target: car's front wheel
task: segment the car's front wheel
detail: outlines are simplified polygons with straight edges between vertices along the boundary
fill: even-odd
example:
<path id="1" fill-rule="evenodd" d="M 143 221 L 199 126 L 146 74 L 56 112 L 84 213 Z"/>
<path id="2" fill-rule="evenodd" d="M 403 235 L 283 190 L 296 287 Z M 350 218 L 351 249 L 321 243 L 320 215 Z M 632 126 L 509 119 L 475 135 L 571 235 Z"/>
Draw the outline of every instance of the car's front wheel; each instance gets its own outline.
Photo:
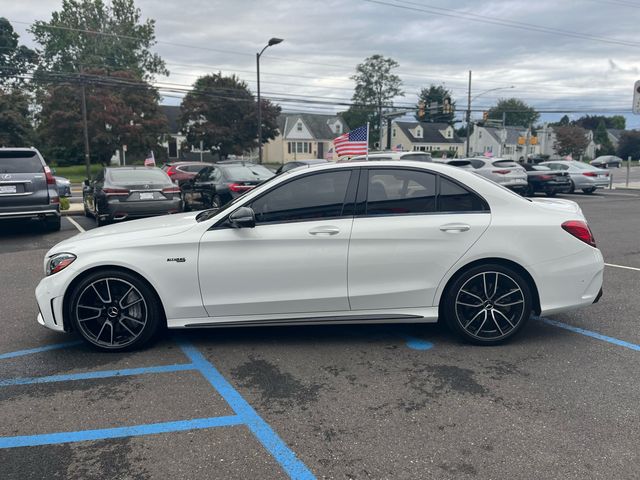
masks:
<path id="1" fill-rule="evenodd" d="M 595 192 L 596 188 L 592 188 L 594 187 L 590 188 L 582 189 L 583 193 L 586 194 L 593 194 Z"/>
<path id="2" fill-rule="evenodd" d="M 532 297 L 531 290 L 526 280 L 513 269 L 498 264 L 489 264 L 475 267 L 463 273 L 451 285 L 444 297 L 443 313 L 450 328 L 465 340 L 472 343 L 484 345 L 492 345 L 504 342 L 515 335 L 527 323 L 532 311 Z"/>
<path id="3" fill-rule="evenodd" d="M 161 309 L 156 295 L 149 285 L 130 273 L 117 270 L 102 270 L 89 275 L 76 285 L 69 298 L 67 312 L 75 330 L 79 332 L 83 339 L 96 348 L 109 351 L 120 351 L 139 347 L 150 341 L 159 330 L 162 322 Z"/>

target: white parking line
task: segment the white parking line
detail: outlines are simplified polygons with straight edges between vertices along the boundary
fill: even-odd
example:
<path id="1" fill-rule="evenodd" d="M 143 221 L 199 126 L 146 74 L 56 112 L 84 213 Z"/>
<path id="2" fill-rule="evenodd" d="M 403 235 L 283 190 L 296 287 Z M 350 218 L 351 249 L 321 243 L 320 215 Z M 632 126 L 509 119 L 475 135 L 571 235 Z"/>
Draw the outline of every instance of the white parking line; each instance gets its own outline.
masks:
<path id="1" fill-rule="evenodd" d="M 634 267 L 625 266 L 613 264 L 605 263 L 605 267 L 606 266 L 617 268 L 626 269 L 636 271 L 640 271 L 640 268 Z"/>
<path id="2" fill-rule="evenodd" d="M 81 233 L 85 233 L 85 229 L 79 224 L 74 220 L 70 217 L 68 216 L 66 217 L 65 217 L 71 224 L 75 226 L 77 230 Z"/>

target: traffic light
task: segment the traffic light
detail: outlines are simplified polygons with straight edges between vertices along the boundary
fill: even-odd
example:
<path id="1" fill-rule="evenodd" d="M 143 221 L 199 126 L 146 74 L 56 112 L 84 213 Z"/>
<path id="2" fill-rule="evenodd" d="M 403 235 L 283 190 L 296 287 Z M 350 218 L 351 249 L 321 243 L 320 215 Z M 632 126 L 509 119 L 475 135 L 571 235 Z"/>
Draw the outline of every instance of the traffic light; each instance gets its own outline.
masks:
<path id="1" fill-rule="evenodd" d="M 425 115 L 425 105 L 424 101 L 420 101 L 418 105 L 418 117 L 422 119 Z"/>
<path id="2" fill-rule="evenodd" d="M 488 111 L 484 111 L 486 112 L 483 112 L 483 121 L 487 121 L 489 116 L 489 112 Z"/>
<path id="3" fill-rule="evenodd" d="M 444 114 L 448 114 L 452 113 L 453 109 L 452 108 L 451 98 L 447 96 L 443 98 L 443 112 Z"/>

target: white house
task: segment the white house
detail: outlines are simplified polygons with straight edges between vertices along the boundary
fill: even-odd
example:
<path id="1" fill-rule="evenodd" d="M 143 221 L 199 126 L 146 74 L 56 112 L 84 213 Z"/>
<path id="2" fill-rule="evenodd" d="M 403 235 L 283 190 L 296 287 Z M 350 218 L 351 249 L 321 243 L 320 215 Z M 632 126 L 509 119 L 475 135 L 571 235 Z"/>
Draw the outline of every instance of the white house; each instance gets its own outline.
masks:
<path id="1" fill-rule="evenodd" d="M 393 121 L 391 125 L 391 145 L 393 149 L 409 151 L 441 152 L 449 157 L 458 157 L 462 155 L 464 151 L 464 143 L 457 135 L 454 129 L 451 125 L 444 123 L 414 122 Z M 387 144 L 387 128 L 383 127 L 381 143 L 383 150 Z"/>
<path id="2" fill-rule="evenodd" d="M 555 149 L 554 145 L 557 141 L 554 127 L 545 123 L 542 128 L 543 129 L 538 130 L 537 135 L 540 148 L 539 154 L 545 156 L 549 156 L 550 159 L 557 159 L 562 158 Z M 588 145 L 583 155 L 591 159 L 595 158 L 597 145 L 595 144 L 593 131 L 587 130 Z"/>
<path id="3" fill-rule="evenodd" d="M 475 125 L 472 133 L 470 137 L 470 155 L 488 155 L 518 161 L 529 156 L 540 155 L 540 148 L 536 139 L 527 128 L 510 126 L 504 127 L 488 127 Z"/>

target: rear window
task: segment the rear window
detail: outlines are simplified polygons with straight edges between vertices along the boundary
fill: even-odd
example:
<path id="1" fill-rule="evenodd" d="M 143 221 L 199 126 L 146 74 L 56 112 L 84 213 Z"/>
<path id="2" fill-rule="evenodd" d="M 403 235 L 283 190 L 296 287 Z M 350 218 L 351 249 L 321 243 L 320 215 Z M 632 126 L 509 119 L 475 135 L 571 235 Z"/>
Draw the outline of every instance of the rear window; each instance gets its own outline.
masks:
<path id="1" fill-rule="evenodd" d="M 165 172 L 159 169 L 153 168 L 148 169 L 116 169 L 110 170 L 108 174 L 111 181 L 115 183 L 139 183 L 143 182 L 166 183 L 170 183 L 171 181 Z"/>
<path id="2" fill-rule="evenodd" d="M 0 151 L 0 173 L 43 173 L 43 166 L 41 160 L 35 152 L 29 151 Z"/>
<path id="3" fill-rule="evenodd" d="M 433 160 L 431 156 L 426 154 L 420 153 L 416 153 L 418 154 L 410 154 L 404 155 L 400 158 L 403 160 L 411 161 L 426 162 L 432 162 Z"/>
<path id="4" fill-rule="evenodd" d="M 223 169 L 228 179 L 232 181 L 242 182 L 251 181 L 260 181 L 268 179 L 274 176 L 274 173 L 268 169 L 260 165 L 254 165 L 250 166 L 242 165 L 236 165 L 232 166 L 225 166 Z"/>
<path id="5" fill-rule="evenodd" d="M 520 166 L 516 163 L 512 161 L 508 160 L 500 160 L 492 163 L 492 165 L 496 167 L 509 168 L 517 167 Z"/>

